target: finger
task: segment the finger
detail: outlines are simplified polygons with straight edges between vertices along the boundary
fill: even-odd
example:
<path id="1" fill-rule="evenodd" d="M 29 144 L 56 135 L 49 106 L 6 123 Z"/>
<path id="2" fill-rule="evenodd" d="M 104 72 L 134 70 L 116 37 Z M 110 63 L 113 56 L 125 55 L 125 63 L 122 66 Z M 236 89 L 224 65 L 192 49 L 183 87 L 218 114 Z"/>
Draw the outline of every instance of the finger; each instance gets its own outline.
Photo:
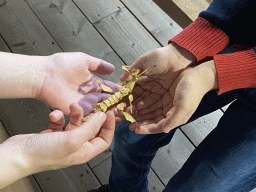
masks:
<path id="1" fill-rule="evenodd" d="M 83 148 L 77 152 L 81 153 L 79 154 L 88 154 L 88 146 L 90 146 L 90 151 L 89 156 L 84 157 L 83 159 L 87 159 L 85 160 L 87 161 L 99 154 L 105 150 L 109 147 L 112 141 L 114 133 L 115 125 L 115 119 L 113 111 L 108 111 L 106 114 L 106 120 L 103 124 L 101 128 L 97 137 L 93 137 L 90 141 L 88 144 L 88 142 L 84 143 Z"/>
<path id="2" fill-rule="evenodd" d="M 143 123 L 137 123 L 137 125 L 133 127 L 132 128 L 133 124 L 131 127 L 129 125 L 129 130 L 130 128 L 136 131 L 134 132 L 137 134 L 155 134 L 163 132 L 162 127 L 163 122 L 165 118 L 164 116 L 159 116 L 155 118 L 155 119 L 142 122 Z"/>
<path id="3" fill-rule="evenodd" d="M 138 122 L 142 122 L 148 120 L 152 120 L 159 116 L 162 116 L 163 115 L 162 111 L 163 112 L 162 108 L 158 109 L 153 111 L 153 112 L 145 114 L 134 115 L 135 120 Z"/>
<path id="4" fill-rule="evenodd" d="M 71 124 L 78 127 L 79 126 L 82 124 L 82 119 L 84 115 L 83 116 L 83 111 L 82 107 L 81 107 L 77 104 L 76 103 L 72 103 L 69 108 L 70 108 L 70 124 Z"/>
<path id="5" fill-rule="evenodd" d="M 163 107 L 163 104 L 161 99 L 158 100 L 150 106 L 139 110 L 137 113 L 138 115 L 142 115 L 145 114 L 150 113 Z"/>
<path id="6" fill-rule="evenodd" d="M 102 100 L 102 93 L 98 92 L 92 92 L 85 94 L 82 99 L 77 103 L 82 107 L 84 114 L 85 115 L 87 116 L 89 114 L 93 111 L 94 107 L 98 102 Z M 109 95 L 108 93 L 107 95 Z"/>
<path id="7" fill-rule="evenodd" d="M 153 105 L 154 108 L 154 105 L 152 104 L 156 103 L 161 97 L 159 94 L 153 93 L 151 93 L 147 96 L 145 96 L 143 95 L 136 100 L 140 101 L 138 104 L 137 101 L 135 101 L 136 105 L 136 109 L 138 110 L 146 108 L 150 106 L 151 108 L 152 106 L 150 105 Z"/>
<path id="8" fill-rule="evenodd" d="M 139 110 L 137 107 L 137 103 L 141 102 L 143 99 L 150 95 L 150 92 L 148 91 L 144 91 L 139 97 L 134 100 L 133 105 L 133 114 L 135 114 L 137 110 Z M 126 112 L 130 112 L 130 107 L 128 104 L 128 106 L 125 110 Z"/>
<path id="9" fill-rule="evenodd" d="M 158 83 L 160 82 L 154 81 L 150 80 L 152 81 L 144 82 L 141 86 L 144 90 L 148 90 L 153 93 L 156 93 L 160 95 L 164 95 L 164 94 L 169 91 L 163 87 L 162 84 Z"/>
<path id="10" fill-rule="evenodd" d="M 86 59 L 88 63 L 88 69 L 91 71 L 93 71 L 103 75 L 110 74 L 114 71 L 115 67 L 111 64 L 101 59 L 93 57 L 89 55 L 88 54 Z"/>
<path id="11" fill-rule="evenodd" d="M 102 126 L 100 132 L 99 136 L 98 137 L 104 140 L 106 144 L 110 145 L 114 134 L 115 127 L 115 123 L 114 108 L 113 110 L 106 112 L 106 120 Z M 97 142 L 98 141 L 93 141 L 94 146 L 99 146 L 102 145 Z"/>
<path id="12" fill-rule="evenodd" d="M 143 55 L 136 60 L 128 69 L 129 72 L 131 72 L 135 69 L 139 69 L 141 72 L 146 70 L 147 64 L 146 66 L 147 61 L 147 57 L 145 56 L 148 54 L 145 54 Z M 121 75 L 119 79 L 122 81 L 127 81 L 131 80 L 131 77 L 129 73 L 127 72 L 126 72 L 122 75 Z M 148 72 L 147 70 L 146 72 L 142 75 L 147 76 Z"/>
<path id="13" fill-rule="evenodd" d="M 135 101 L 137 97 L 138 99 L 139 95 L 140 97 L 142 93 L 146 91 L 140 86 L 135 86 L 132 92 L 134 99 Z"/>
<path id="14" fill-rule="evenodd" d="M 110 95 L 112 94 L 102 93 L 101 92 L 101 96 L 99 102 L 98 100 L 98 104 L 100 102 L 102 102 L 112 96 Z"/>
<path id="15" fill-rule="evenodd" d="M 115 122 L 116 126 L 120 124 L 122 119 L 123 118 L 117 117 L 115 117 Z"/>
<path id="16" fill-rule="evenodd" d="M 100 78 L 96 76 L 93 76 L 90 78 L 85 82 L 80 85 L 79 85 L 78 89 L 78 93 L 82 94 L 83 95 L 84 95 L 90 92 L 101 92 L 102 90 L 102 89 L 99 85 L 97 81 L 98 79 L 101 80 Z"/>
<path id="17" fill-rule="evenodd" d="M 71 159 L 75 159 L 73 160 L 77 162 L 75 163 L 78 164 L 84 163 L 88 161 L 105 150 L 109 147 L 113 138 L 115 126 L 115 119 L 113 111 L 108 111 L 105 116 L 106 120 L 103 124 L 97 137 L 93 137 L 90 139 L 87 138 L 89 142 L 86 142 L 76 151 L 70 156 Z"/>
<path id="18" fill-rule="evenodd" d="M 166 115 L 167 116 L 163 124 L 163 132 L 167 133 L 171 130 L 177 127 L 186 123 L 189 119 L 192 116 L 193 112 L 189 112 L 185 109 L 177 107 L 173 107 Z"/>
<path id="19" fill-rule="evenodd" d="M 107 149 L 110 145 L 112 141 L 114 135 L 115 125 L 115 119 L 114 112 L 112 111 L 108 111 L 106 114 L 107 118 L 103 125 L 102 126 L 99 136 L 91 140 L 91 144 L 93 145 L 95 150 L 94 153 L 95 153 L 94 156 L 95 156 Z"/>
<path id="20" fill-rule="evenodd" d="M 61 131 L 63 129 L 65 122 L 64 115 L 62 111 L 59 110 L 55 110 L 49 114 L 49 118 L 51 122 L 48 128 L 49 129 L 51 129 L 53 131 Z"/>
<path id="21" fill-rule="evenodd" d="M 91 139 L 95 137 L 98 133 L 101 127 L 105 121 L 106 119 L 106 114 L 102 112 L 98 112 L 93 114 L 87 120 L 86 122 L 82 124 L 79 128 L 78 128 L 73 131 L 77 131 L 73 134 L 75 134 L 77 138 L 75 139 L 81 144 L 82 144 Z"/>
<path id="22" fill-rule="evenodd" d="M 103 84 L 109 87 L 115 92 L 119 90 L 121 86 L 113 82 L 107 80 L 103 80 L 102 83 Z"/>

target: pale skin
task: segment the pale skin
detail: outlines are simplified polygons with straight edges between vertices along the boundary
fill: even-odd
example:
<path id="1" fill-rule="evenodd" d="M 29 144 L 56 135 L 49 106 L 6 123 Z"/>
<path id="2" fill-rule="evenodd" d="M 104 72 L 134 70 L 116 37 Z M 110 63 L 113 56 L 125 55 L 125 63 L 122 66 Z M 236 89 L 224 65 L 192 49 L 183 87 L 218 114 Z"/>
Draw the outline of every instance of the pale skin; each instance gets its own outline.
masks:
<path id="1" fill-rule="evenodd" d="M 36 134 L 17 135 L 10 138 L 0 145 L 0 189 L 1 189 L 19 179 L 31 174 L 43 171 L 57 169 L 86 162 L 108 148 L 111 143 L 113 137 L 116 120 L 113 109 L 105 113 L 100 112 L 92 115 L 85 123 L 81 122 L 84 115 L 83 110 L 77 103 L 89 94 L 93 95 L 95 93 L 98 97 L 88 104 L 93 105 L 100 101 L 101 88 L 96 83 L 92 82 L 94 75 L 90 72 L 96 72 L 102 74 L 111 74 L 115 67 L 111 64 L 83 53 L 59 53 L 48 56 L 31 56 L 7 53 L 0 52 L 1 59 L 0 66 L 0 98 L 31 98 L 38 99 L 46 103 L 50 107 L 55 110 L 49 116 L 51 123 L 46 131 Z M 70 122 L 64 131 L 62 131 L 64 124 L 64 114 L 70 115 Z M 114 90 L 119 88 L 114 84 L 110 84 Z"/>
<path id="2" fill-rule="evenodd" d="M 69 114 L 69 107 L 71 103 L 77 103 L 85 96 L 89 93 L 93 93 L 102 92 L 100 87 L 97 83 L 92 82 L 93 76 L 92 72 L 96 72 L 103 75 L 109 74 L 114 71 L 114 65 L 102 60 L 80 52 L 59 53 L 48 56 L 32 56 L 0 52 L 1 61 L 0 64 L 0 90 L 1 88 L 0 98 L 32 98 L 40 100 L 47 104 L 52 109 L 58 109 L 62 111 L 67 115 Z M 95 106 L 102 99 L 99 97 L 89 105 Z M 117 91 L 119 87 L 113 83 L 109 85 L 115 91 Z"/>
<path id="3" fill-rule="evenodd" d="M 8 168 L 7 172 L 1 172 L 0 179 L 0 189 L 18 179 L 37 172 L 48 170 L 57 169 L 71 165 L 85 162 L 108 147 L 113 137 L 115 122 L 113 111 L 108 112 L 99 119 L 99 112 L 89 118 L 86 123 L 80 125 L 81 115 L 82 109 L 77 105 L 80 95 L 75 92 L 81 84 L 80 77 L 84 78 L 83 82 L 87 80 L 90 82 L 90 78 L 86 77 L 90 70 L 97 70 L 97 64 L 101 62 L 80 54 L 81 57 L 89 59 L 85 71 L 81 72 L 82 64 L 76 66 L 73 71 L 69 69 L 73 67 L 65 64 L 67 63 L 55 62 L 64 58 L 60 55 L 56 55 L 45 57 L 38 60 L 44 64 L 36 65 L 22 65 L 30 71 L 32 67 L 31 77 L 22 75 L 19 78 L 23 79 L 20 84 L 16 82 L 16 73 L 8 82 L 13 88 L 8 90 L 8 86 L 3 87 L 7 90 L 0 98 L 18 98 L 23 97 L 40 99 L 54 109 L 61 109 L 53 112 L 50 116 L 52 122 L 48 130 L 40 134 L 19 135 L 12 137 L 2 144 L 0 148 L 0 159 L 2 163 L 0 169 Z M 142 78 L 138 81 L 139 85 L 135 87 L 133 95 L 134 95 L 136 109 L 140 111 L 140 115 L 134 115 L 138 123 L 130 125 L 130 129 L 139 134 L 151 134 L 163 132 L 167 133 L 172 129 L 186 122 L 196 109 L 200 102 L 204 94 L 210 90 L 218 88 L 216 71 L 213 60 L 195 67 L 196 60 L 194 56 L 186 50 L 174 44 L 171 44 L 167 46 L 148 53 L 140 57 L 129 69 L 131 72 L 135 67 L 142 70 L 149 69 L 144 73 Z M 61 111 L 72 116 L 74 120 L 70 123 L 65 132 L 60 132 L 63 126 L 64 119 Z M 51 97 L 53 92 L 57 90 L 64 93 L 56 97 Z M 129 80 L 130 76 L 126 73 L 119 79 L 125 81 Z M 74 139 L 83 133 L 85 134 L 79 139 L 77 144 Z M 36 61 L 28 55 L 32 61 L 26 63 L 32 63 Z M 61 158 L 61 161 L 56 161 L 55 156 Z M 40 158 L 44 159 L 41 165 L 38 160 Z M 108 67 L 107 73 L 111 73 L 111 71 Z M 58 99 L 65 102 L 55 102 Z M 96 122 L 101 118 L 103 122 Z M 91 88 L 84 93 L 92 91 Z M 78 76 L 74 80 L 72 76 Z M 49 68 L 40 67 L 45 65 Z M 27 147 L 30 143 L 31 147 Z M 0 85 L 2 85 L 3 78 Z"/>
<path id="4" fill-rule="evenodd" d="M 186 123 L 196 110 L 204 95 L 211 90 L 218 88 L 217 73 L 213 60 L 195 66 L 196 60 L 194 56 L 188 51 L 171 42 L 168 46 L 153 51 L 146 54 L 137 59 L 136 62 L 128 69 L 131 71 L 136 68 L 143 70 L 148 69 L 148 71 L 144 73 L 142 78 L 138 81 L 138 85 L 134 89 L 133 93 L 134 97 L 134 107 L 136 112 L 133 114 L 137 123 L 132 123 L 129 127 L 129 129 L 134 131 L 138 134 L 154 134 L 163 132 L 167 133 L 171 130 L 181 125 Z M 125 81 L 129 80 L 131 78 L 127 72 L 120 77 L 120 80 Z M 129 111 L 129 106 L 126 110 Z"/>
<path id="5" fill-rule="evenodd" d="M 54 170 L 74 165 L 85 163 L 109 147 L 113 137 L 115 126 L 115 119 L 113 111 L 109 111 L 106 113 L 101 112 L 93 114 L 85 123 L 82 123 L 83 114 L 82 109 L 78 104 L 74 103 L 70 105 L 70 122 L 63 132 L 62 130 L 65 122 L 63 112 L 58 110 L 52 112 L 49 116 L 51 123 L 48 129 L 38 134 L 33 134 L 17 135 L 9 138 L 4 143 L 0 145 L 0 158 L 1 162 L 0 167 L 1 170 L 0 175 L 0 189 L 1 189 L 21 178 L 36 173 L 49 170 Z"/>

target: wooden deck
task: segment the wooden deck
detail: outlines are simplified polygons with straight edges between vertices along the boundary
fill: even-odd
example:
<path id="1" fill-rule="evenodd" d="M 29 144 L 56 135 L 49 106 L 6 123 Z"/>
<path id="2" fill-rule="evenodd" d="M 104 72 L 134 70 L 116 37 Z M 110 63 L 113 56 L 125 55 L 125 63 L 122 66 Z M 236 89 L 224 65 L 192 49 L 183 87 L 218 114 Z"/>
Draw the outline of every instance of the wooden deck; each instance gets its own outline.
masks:
<path id="1" fill-rule="evenodd" d="M 49 55 L 57 52 L 80 51 L 105 60 L 115 65 L 117 70 L 111 75 L 103 78 L 117 82 L 119 77 L 123 73 L 121 65 L 131 65 L 140 55 L 157 48 L 166 45 L 168 40 L 182 30 L 172 19 L 150 0 L 109 0 L 105 1 L 95 0 L 0 0 L 0 51 L 32 55 Z M 69 192 L 83 192 L 107 183 L 111 165 L 111 148 L 110 148 L 87 163 L 59 170 L 39 173 L 23 179 L 0 191 L 5 192 L 27 191 L 44 192 L 54 191 Z M 225 109 L 221 109 L 185 126 L 178 130 L 170 144 L 159 150 L 153 163 L 149 177 L 149 192 L 161 191 L 173 175 L 178 171 L 194 149 L 215 126 Z M 39 132 L 47 128 L 49 121 L 48 116 L 50 109 L 40 101 L 29 99 L 13 99 L 9 100 L 0 100 L 0 119 L 4 128 L 0 134 L 1 143 L 9 136 L 17 134 L 23 134 Z"/>

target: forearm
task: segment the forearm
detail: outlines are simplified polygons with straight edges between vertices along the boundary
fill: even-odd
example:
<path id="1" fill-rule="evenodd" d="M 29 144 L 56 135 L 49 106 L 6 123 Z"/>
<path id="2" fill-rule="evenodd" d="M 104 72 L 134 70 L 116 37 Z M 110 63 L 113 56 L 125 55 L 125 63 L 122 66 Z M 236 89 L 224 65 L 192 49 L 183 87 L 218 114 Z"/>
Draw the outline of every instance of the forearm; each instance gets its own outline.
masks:
<path id="1" fill-rule="evenodd" d="M 39 56 L 30 56 L 10 53 L 0 52 L 0 59 L 1 57 L 0 64 L 0 98 L 36 98 L 44 79 L 45 75 L 45 68 L 47 60 L 47 57 Z"/>
<path id="2" fill-rule="evenodd" d="M 26 164 L 21 154 L 16 146 L 8 147 L 8 148 L 4 146 L 4 143 L 0 145 L 0 170 L 0 189 L 1 189 L 26 176 L 30 175 L 30 173 L 25 169 L 26 165 Z M 16 151 L 15 149 L 16 147 Z"/>

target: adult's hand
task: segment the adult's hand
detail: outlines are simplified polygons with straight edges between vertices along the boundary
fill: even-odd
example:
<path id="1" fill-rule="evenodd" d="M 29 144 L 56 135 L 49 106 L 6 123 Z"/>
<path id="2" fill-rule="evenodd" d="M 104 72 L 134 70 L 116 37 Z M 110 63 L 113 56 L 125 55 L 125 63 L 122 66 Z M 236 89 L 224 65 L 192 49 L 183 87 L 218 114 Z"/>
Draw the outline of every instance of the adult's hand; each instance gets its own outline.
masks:
<path id="1" fill-rule="evenodd" d="M 103 75 L 111 74 L 114 70 L 114 66 L 107 62 L 102 60 L 80 52 L 71 52 L 69 53 L 59 53 L 49 56 L 46 68 L 45 77 L 39 93 L 36 98 L 44 102 L 53 109 L 58 109 L 62 111 L 67 115 L 70 113 L 69 108 L 70 103 L 78 103 L 82 107 L 84 111 L 84 115 L 88 115 L 92 112 L 94 107 L 97 103 L 102 101 L 109 97 L 111 94 L 104 93 L 101 88 L 95 80 L 100 79 L 90 72 L 96 72 Z M 106 80 L 101 80 L 101 83 L 111 87 L 113 91 L 117 91 L 120 87 L 116 84 Z"/>
<path id="2" fill-rule="evenodd" d="M 137 109 L 139 109 L 139 114 L 135 114 L 135 118 L 138 123 L 131 124 L 130 127 L 131 130 L 135 130 L 139 134 L 152 134 L 164 132 L 167 133 L 171 130 L 181 125 L 186 123 L 196 110 L 202 99 L 205 94 L 211 90 L 218 88 L 217 75 L 215 66 L 213 60 L 199 65 L 195 67 L 190 67 L 181 72 L 169 88 L 164 86 L 165 81 L 153 80 L 140 85 L 145 91 L 142 93 L 149 93 L 149 95 L 143 96 L 137 98 Z M 156 102 L 153 98 L 157 98 Z M 155 85 L 150 87 L 150 84 Z"/>
<path id="3" fill-rule="evenodd" d="M 49 129 L 38 134 L 33 134 L 17 135 L 9 138 L 4 143 L 0 145 L 1 172 L 0 173 L 0 189 L 23 177 L 42 171 L 58 169 L 73 165 L 85 163 L 109 147 L 113 137 L 115 125 L 115 119 L 113 110 L 106 113 L 101 112 L 91 115 L 87 121 L 83 123 L 82 121 L 83 115 L 83 109 L 77 104 L 73 103 L 70 107 L 70 122 L 64 131 L 62 131 L 64 124 L 64 116 L 62 112 L 58 110 L 51 112 L 50 117 L 51 122 Z"/>

